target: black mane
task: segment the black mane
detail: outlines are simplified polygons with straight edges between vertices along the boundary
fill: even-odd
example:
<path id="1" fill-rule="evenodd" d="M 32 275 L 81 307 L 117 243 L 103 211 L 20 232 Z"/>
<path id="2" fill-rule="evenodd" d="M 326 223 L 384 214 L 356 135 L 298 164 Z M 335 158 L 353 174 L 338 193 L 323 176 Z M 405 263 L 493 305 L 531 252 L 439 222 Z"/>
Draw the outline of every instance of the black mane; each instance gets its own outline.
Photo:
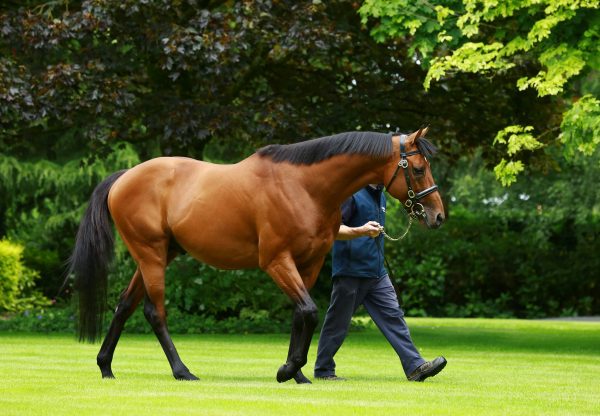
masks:
<path id="1" fill-rule="evenodd" d="M 418 139 L 417 138 L 416 143 L 417 147 L 421 154 L 427 158 L 432 158 L 437 152 L 437 147 L 431 143 L 427 138 L 422 137 Z"/>
<path id="2" fill-rule="evenodd" d="M 256 153 L 262 157 L 269 157 L 276 163 L 285 161 L 295 164 L 303 164 L 308 165 L 320 162 L 328 159 L 334 156 L 344 154 L 359 154 L 371 156 L 379 158 L 391 155 L 392 151 L 392 147 L 391 134 L 355 131 L 356 132 L 347 132 L 292 144 L 283 145 L 275 144 L 266 146 L 260 149 Z"/>

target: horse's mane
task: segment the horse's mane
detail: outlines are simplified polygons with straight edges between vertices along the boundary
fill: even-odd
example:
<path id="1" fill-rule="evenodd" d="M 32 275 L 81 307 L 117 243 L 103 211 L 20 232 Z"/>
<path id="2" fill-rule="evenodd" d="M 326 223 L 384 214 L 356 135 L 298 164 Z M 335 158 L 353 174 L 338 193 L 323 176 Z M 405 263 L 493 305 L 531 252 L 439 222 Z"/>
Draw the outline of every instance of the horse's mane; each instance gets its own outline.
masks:
<path id="1" fill-rule="evenodd" d="M 427 158 L 431 158 L 436 154 L 438 150 L 436 146 L 432 144 L 429 140 L 423 137 L 421 137 L 416 140 L 416 144 L 421 154 Z"/>
<path id="2" fill-rule="evenodd" d="M 308 165 L 320 162 L 340 154 L 359 154 L 381 158 L 389 156 L 392 152 L 392 133 L 385 134 L 383 133 L 354 131 L 338 134 L 286 145 L 274 144 L 263 147 L 256 152 L 259 156 L 271 158 L 273 162 L 277 163 L 286 161 L 298 165 L 303 164 Z M 437 152 L 437 148 L 425 138 L 419 138 L 416 142 L 419 151 L 426 157 L 430 158 Z"/>
<path id="3" fill-rule="evenodd" d="M 334 156 L 344 154 L 359 154 L 381 158 L 389 156 L 392 151 L 392 147 L 391 134 L 355 131 L 338 134 L 286 145 L 272 144 L 259 149 L 256 153 L 263 157 L 269 157 L 276 163 L 285 161 L 294 164 L 303 164 L 308 165 L 320 162 L 328 159 Z"/>

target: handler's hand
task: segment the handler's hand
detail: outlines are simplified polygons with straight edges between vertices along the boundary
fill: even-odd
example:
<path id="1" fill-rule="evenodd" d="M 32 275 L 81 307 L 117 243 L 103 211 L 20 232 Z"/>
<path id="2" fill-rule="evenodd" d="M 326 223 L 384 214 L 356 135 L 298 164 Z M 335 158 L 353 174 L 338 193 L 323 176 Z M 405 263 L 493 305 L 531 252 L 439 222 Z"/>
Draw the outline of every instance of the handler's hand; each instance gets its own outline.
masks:
<path id="1" fill-rule="evenodd" d="M 380 235 L 380 234 L 383 229 L 383 228 L 378 222 L 374 221 L 369 221 L 361 227 L 364 235 L 367 236 L 374 238 Z"/>

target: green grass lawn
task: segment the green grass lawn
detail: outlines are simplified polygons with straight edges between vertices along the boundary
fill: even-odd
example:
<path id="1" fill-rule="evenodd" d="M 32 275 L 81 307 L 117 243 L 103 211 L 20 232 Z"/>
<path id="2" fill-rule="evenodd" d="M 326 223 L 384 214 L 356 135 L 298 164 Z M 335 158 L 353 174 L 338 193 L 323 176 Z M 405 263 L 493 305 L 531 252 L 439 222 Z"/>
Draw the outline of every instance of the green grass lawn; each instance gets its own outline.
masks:
<path id="1" fill-rule="evenodd" d="M 167 361 L 156 339 L 149 335 L 124 335 L 116 351 L 113 367 L 117 380 L 102 380 L 94 361 L 99 345 L 78 344 L 72 335 L 56 335 L 0 333 L 0 415 L 181 415 L 185 414 L 294 415 L 384 414 L 405 415 L 425 414 L 572 415 L 600 414 L 600 323 L 540 321 L 443 319 L 408 319 L 414 340 L 424 356 L 429 359 L 442 354 L 449 360 L 446 369 L 437 376 L 421 384 L 406 381 L 397 357 L 380 333 L 374 328 L 351 333 L 337 356 L 338 375 L 349 378 L 346 382 L 315 381 L 312 385 L 278 384 L 275 380 L 276 370 L 283 362 L 287 352 L 287 335 L 175 335 L 174 340 L 185 363 L 201 380 L 197 382 L 177 382 L 171 376 Z M 304 373 L 311 378 L 316 350 L 315 338 Z"/>

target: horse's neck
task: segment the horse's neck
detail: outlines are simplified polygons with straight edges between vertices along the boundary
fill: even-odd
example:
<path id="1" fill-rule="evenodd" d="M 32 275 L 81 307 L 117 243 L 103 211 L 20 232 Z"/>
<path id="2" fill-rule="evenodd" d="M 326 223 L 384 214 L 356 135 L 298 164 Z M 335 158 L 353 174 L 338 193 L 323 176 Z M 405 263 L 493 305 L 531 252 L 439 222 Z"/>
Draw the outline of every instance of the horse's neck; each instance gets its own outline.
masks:
<path id="1" fill-rule="evenodd" d="M 286 179 L 298 180 L 300 185 L 311 195 L 314 200 L 326 210 L 337 210 L 342 203 L 354 193 L 370 183 L 382 183 L 386 160 L 377 160 L 370 157 L 359 155 L 339 155 L 322 162 L 310 165 L 293 165 L 286 163 L 273 163 L 272 167 L 274 175 L 281 175 Z"/>

